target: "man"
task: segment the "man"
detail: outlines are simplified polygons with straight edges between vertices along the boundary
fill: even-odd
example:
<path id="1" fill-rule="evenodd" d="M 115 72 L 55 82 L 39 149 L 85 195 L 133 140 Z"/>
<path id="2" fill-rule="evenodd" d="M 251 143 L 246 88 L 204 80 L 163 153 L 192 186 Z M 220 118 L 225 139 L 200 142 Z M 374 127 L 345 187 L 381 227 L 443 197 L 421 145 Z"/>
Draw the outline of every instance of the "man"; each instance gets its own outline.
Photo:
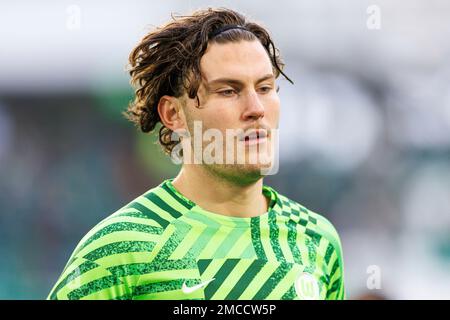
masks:
<path id="1" fill-rule="evenodd" d="M 263 27 L 228 9 L 208 9 L 178 18 L 145 36 L 130 56 L 132 82 L 136 87 L 136 96 L 126 115 L 145 132 L 151 132 L 160 123 L 159 140 L 164 150 L 174 158 L 182 159 L 183 165 L 177 177 L 163 182 L 137 198 L 95 226 L 79 243 L 50 294 L 48 299 L 344 299 L 342 252 L 338 235 L 329 221 L 263 184 L 263 176 L 274 166 L 280 106 L 275 80 L 281 73 L 284 66 L 268 33 Z M 212 147 L 208 144 L 208 140 L 216 140 Z"/>

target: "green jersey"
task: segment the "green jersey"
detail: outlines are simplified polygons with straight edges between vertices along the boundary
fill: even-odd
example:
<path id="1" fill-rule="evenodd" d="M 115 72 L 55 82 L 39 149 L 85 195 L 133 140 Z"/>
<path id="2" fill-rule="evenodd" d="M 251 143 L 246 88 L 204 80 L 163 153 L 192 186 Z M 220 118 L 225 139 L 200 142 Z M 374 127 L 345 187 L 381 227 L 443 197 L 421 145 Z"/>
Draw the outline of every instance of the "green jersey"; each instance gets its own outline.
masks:
<path id="1" fill-rule="evenodd" d="M 172 183 L 170 178 L 137 198 L 102 221 L 86 234 L 75 249 L 47 299 L 214 299 L 219 300 L 260 299 L 344 299 L 343 266 L 341 246 L 337 232 L 329 221 L 299 204 L 278 193 L 271 187 L 264 185 L 262 193 L 271 200 L 268 212 L 259 216 L 244 218 L 226 216 L 207 211 L 200 207 L 177 191 Z"/>

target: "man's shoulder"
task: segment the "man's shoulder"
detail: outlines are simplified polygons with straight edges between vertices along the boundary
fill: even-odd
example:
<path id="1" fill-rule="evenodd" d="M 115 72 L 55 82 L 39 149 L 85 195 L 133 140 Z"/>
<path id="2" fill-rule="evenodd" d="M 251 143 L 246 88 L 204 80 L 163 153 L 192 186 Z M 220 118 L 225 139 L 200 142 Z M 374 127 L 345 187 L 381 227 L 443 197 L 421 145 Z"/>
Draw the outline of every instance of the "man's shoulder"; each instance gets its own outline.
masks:
<path id="1" fill-rule="evenodd" d="M 151 189 L 140 195 L 101 221 L 91 229 L 81 240 L 74 251 L 73 256 L 81 256 L 88 259 L 95 258 L 97 253 L 101 254 L 106 250 L 113 252 L 119 251 L 123 253 L 128 248 L 130 252 L 142 250 L 148 250 L 151 244 L 156 244 L 166 228 L 186 211 L 190 210 L 190 207 L 179 201 L 165 187 L 165 183 L 161 184 Z"/>
<path id="2" fill-rule="evenodd" d="M 282 213 L 289 216 L 294 221 L 303 227 L 306 235 L 317 239 L 324 238 L 330 242 L 339 253 L 341 250 L 341 244 L 339 235 L 333 224 L 323 215 L 311 210 L 298 202 L 291 199 L 284 195 L 278 194 L 279 202 L 282 209 Z"/>
<path id="3" fill-rule="evenodd" d="M 160 227 L 164 229 L 174 220 L 179 218 L 194 206 L 179 197 L 179 195 L 174 192 L 166 180 L 157 186 L 147 191 L 134 199 L 109 217 L 107 218 L 112 218 L 125 215 L 134 215 L 139 218 L 143 219 L 150 220 Z"/>

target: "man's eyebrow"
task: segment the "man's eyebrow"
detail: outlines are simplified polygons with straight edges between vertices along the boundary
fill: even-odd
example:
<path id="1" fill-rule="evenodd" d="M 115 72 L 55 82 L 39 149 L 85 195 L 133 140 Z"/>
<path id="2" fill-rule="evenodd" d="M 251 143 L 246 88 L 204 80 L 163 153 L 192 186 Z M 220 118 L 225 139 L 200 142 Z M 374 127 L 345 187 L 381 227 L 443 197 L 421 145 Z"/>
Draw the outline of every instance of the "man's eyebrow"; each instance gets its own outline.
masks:
<path id="1" fill-rule="evenodd" d="M 232 84 L 239 85 L 243 86 L 244 83 L 241 80 L 229 78 L 217 78 L 206 83 L 207 86 L 211 86 L 212 85 L 225 83 L 226 84 Z M 274 78 L 275 80 L 275 76 L 272 74 L 266 74 L 257 80 L 256 83 L 259 83 L 266 80 Z"/>

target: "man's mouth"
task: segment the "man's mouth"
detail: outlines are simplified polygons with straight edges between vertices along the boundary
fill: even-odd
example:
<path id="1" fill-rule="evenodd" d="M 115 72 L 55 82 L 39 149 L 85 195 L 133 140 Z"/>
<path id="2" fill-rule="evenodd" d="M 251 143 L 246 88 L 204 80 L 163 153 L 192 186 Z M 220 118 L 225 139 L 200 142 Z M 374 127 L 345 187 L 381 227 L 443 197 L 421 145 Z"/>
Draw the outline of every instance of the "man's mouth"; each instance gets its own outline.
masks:
<path id="1" fill-rule="evenodd" d="M 253 130 L 249 131 L 246 133 L 244 135 L 240 140 L 245 142 L 246 145 L 262 143 L 266 141 L 267 137 L 267 131 L 262 129 L 256 129 L 258 130 Z"/>

